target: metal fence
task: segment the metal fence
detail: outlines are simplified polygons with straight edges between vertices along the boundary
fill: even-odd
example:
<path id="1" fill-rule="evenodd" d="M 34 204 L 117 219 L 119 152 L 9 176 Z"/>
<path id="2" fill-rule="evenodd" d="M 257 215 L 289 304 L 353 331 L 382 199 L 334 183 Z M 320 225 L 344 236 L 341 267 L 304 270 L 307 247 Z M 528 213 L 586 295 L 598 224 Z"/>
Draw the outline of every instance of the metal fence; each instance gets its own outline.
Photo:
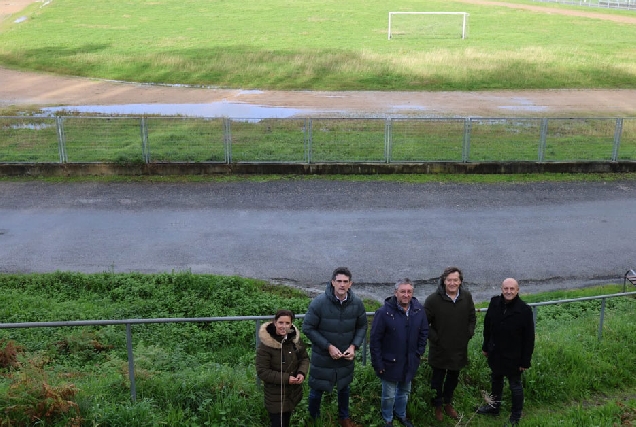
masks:
<path id="1" fill-rule="evenodd" d="M 131 388 L 131 400 L 136 402 L 135 366 L 132 339 L 132 325 L 159 323 L 202 323 L 236 321 L 255 321 L 255 343 L 257 348 L 259 341 L 258 334 L 262 321 L 271 320 L 271 316 L 235 316 L 231 317 L 178 318 L 133 319 L 113 320 L 94 320 L 50 322 L 0 323 L 0 329 L 25 328 L 66 327 L 121 325 L 126 325 L 126 339 L 128 359 L 129 377 Z M 529 303 L 533 310 L 534 321 L 536 325 L 538 307 L 542 306 L 564 304 L 601 299 L 600 318 L 598 332 L 598 339 L 601 340 L 605 314 L 606 300 L 612 298 L 636 295 L 636 291 L 606 295 L 537 303 Z M 367 364 L 368 351 L 366 338 L 361 353 L 363 366 Z M 373 316 L 375 312 L 366 312 L 367 317 Z M 295 317 L 299 319 L 304 318 L 305 314 L 300 314 Z M 475 310 L 479 312 L 484 312 L 488 309 L 484 308 Z"/>
<path id="2" fill-rule="evenodd" d="M 503 162 L 509 161 L 548 162 L 577 161 L 636 161 L 636 118 L 315 118 L 247 119 L 166 117 L 61 117 L 0 117 L 0 163 L 220 163 L 292 163 L 296 164 L 339 163 Z"/>
<path id="3" fill-rule="evenodd" d="M 585 6 L 589 7 L 604 8 L 618 9 L 631 10 L 636 10 L 636 0 L 566 0 L 532 0 L 534 1 L 572 5 Z"/>

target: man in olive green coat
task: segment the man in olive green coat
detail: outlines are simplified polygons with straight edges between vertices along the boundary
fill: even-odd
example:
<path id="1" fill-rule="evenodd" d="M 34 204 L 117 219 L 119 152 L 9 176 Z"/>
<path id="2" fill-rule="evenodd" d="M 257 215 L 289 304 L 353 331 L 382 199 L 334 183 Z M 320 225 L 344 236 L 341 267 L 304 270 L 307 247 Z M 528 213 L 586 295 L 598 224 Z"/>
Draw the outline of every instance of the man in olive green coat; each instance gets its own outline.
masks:
<path id="1" fill-rule="evenodd" d="M 460 370 L 468 363 L 467 353 L 468 342 L 473 337 L 476 324 L 476 317 L 474 304 L 471 293 L 462 287 L 463 277 L 461 270 L 456 267 L 448 267 L 441 276 L 437 290 L 426 298 L 424 306 L 429 323 L 429 363 L 432 369 L 431 387 L 436 395 L 431 402 L 435 408 L 435 416 L 438 421 L 443 421 L 444 413 L 454 419 L 458 419 L 458 415 L 452 404 L 453 393 L 458 383 Z"/>

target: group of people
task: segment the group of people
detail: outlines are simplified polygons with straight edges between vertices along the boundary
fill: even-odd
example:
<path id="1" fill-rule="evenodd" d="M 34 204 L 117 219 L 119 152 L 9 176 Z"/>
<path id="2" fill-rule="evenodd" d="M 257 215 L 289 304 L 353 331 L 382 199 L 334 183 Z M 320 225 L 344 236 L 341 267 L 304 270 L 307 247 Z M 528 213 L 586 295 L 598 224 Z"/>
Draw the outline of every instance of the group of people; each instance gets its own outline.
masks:
<path id="1" fill-rule="evenodd" d="M 454 392 L 458 384 L 460 371 L 468 362 L 468 343 L 475 333 L 476 315 L 472 294 L 462 287 L 463 275 L 458 267 L 449 267 L 441 275 L 438 288 L 421 304 L 414 295 L 414 284 L 407 278 L 395 282 L 394 292 L 375 313 L 371 327 L 370 342 L 371 363 L 382 384 L 380 408 L 385 427 L 392 427 L 395 419 L 405 427 L 413 427 L 406 410 L 412 384 L 428 342 L 428 362 L 432 370 L 430 385 L 433 392 L 432 404 L 435 418 L 442 422 L 445 416 L 455 419 L 460 418 L 452 404 Z M 311 360 L 297 328 L 293 325 L 294 315 L 290 310 L 279 310 L 272 321 L 262 325 L 259 334 L 260 341 L 256 359 L 257 376 L 264 382 L 265 406 L 269 414 L 272 427 L 289 427 L 292 412 L 302 398 L 302 385 L 308 376 L 309 385 L 308 408 L 311 423 L 318 425 L 322 395 L 336 388 L 339 424 L 343 427 L 358 427 L 349 416 L 350 384 L 353 380 L 355 355 L 363 343 L 368 328 L 366 312 L 361 299 L 351 290 L 353 276 L 347 267 L 336 268 L 325 291 L 311 302 L 303 322 L 302 331 L 312 343 Z M 485 316 L 482 349 L 491 370 L 491 395 L 487 403 L 477 408 L 478 414 L 498 416 L 500 411 L 504 382 L 507 377 L 512 397 L 511 413 L 506 425 L 518 425 L 523 409 L 522 373 L 530 367 L 534 344 L 534 323 L 531 308 L 519 298 L 519 285 L 515 279 L 509 278 L 503 281 L 500 295 L 492 298 Z"/>

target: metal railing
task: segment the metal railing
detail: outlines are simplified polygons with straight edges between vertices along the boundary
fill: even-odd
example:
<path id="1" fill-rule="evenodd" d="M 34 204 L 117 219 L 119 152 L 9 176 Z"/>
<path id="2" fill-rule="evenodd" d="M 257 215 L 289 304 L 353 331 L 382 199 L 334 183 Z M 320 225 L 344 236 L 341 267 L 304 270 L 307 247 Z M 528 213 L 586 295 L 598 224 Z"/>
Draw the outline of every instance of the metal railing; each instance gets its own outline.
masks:
<path id="1" fill-rule="evenodd" d="M 636 161 L 636 118 L 315 118 L 247 119 L 171 117 L 60 117 L 0 117 L 0 163 L 174 163 L 289 163 L 293 164 L 346 163 L 503 162 L 509 161 L 546 162 L 577 161 Z"/>
<path id="2" fill-rule="evenodd" d="M 0 329 L 25 328 L 64 327 L 120 325 L 126 326 L 126 342 L 128 358 L 128 368 L 132 402 L 136 401 L 135 366 L 132 339 L 132 325 L 157 323 L 203 323 L 233 321 L 255 321 L 255 344 L 257 348 L 259 341 L 258 334 L 262 321 L 271 320 L 271 316 L 233 316 L 229 317 L 178 318 L 129 319 L 117 320 L 88 320 L 78 321 L 44 322 L 0 323 Z M 600 318 L 598 332 L 598 339 L 601 340 L 605 314 L 606 300 L 612 298 L 636 295 L 636 291 L 607 295 L 533 303 L 528 304 L 533 308 L 533 317 L 536 325 L 538 307 L 544 306 L 595 300 L 601 299 Z M 366 338 L 363 343 L 362 364 L 366 366 L 368 350 Z M 475 310 L 479 312 L 487 312 L 487 307 Z M 366 312 L 367 317 L 372 317 L 375 312 Z M 300 313 L 296 318 L 302 319 L 305 315 Z"/>

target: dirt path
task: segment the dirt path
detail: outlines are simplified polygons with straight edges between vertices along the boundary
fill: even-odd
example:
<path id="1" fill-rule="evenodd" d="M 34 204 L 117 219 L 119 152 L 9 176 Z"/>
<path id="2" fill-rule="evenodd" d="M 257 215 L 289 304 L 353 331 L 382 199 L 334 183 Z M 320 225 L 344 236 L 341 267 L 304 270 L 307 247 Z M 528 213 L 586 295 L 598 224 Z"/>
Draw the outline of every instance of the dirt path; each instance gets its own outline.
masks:
<path id="1" fill-rule="evenodd" d="M 17 71 L 0 68 L 0 107 L 55 106 L 72 105 L 171 104 L 206 104 L 218 102 L 241 103 L 265 106 L 298 108 L 320 112 L 353 115 L 373 115 L 398 114 L 428 116 L 482 116 L 499 117 L 522 116 L 636 116 L 636 90 L 541 90 L 462 92 L 372 92 L 270 91 L 249 91 L 223 89 L 157 86 Z M 621 18 L 621 22 L 636 23 L 636 18 L 601 14 L 596 12 L 566 10 L 537 6 L 492 2 L 477 0 L 462 0 L 467 2 L 528 9 L 546 13 L 562 13 L 604 19 Z M 31 4 L 35 0 L 0 0 L 0 22 Z"/>

